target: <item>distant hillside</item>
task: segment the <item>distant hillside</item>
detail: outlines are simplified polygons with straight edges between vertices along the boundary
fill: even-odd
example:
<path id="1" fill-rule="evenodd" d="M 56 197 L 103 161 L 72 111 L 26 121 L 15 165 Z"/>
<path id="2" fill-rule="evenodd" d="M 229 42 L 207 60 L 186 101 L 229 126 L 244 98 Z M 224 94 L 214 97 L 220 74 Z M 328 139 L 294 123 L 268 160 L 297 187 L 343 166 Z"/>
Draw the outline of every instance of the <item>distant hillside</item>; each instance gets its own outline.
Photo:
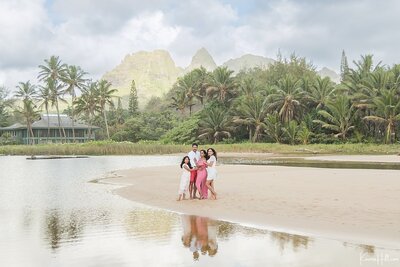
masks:
<path id="1" fill-rule="evenodd" d="M 235 59 L 231 59 L 224 63 L 223 66 L 225 66 L 237 73 L 244 69 L 250 69 L 255 67 L 259 67 L 266 68 L 271 64 L 275 62 L 275 60 L 268 58 L 265 57 L 248 54 L 247 54 Z"/>
<path id="2" fill-rule="evenodd" d="M 169 90 L 178 77 L 183 72 L 182 68 L 176 66 L 168 51 L 162 50 L 156 50 L 151 52 L 147 52 L 143 51 L 131 54 L 126 56 L 121 63 L 112 70 L 103 75 L 103 79 L 106 79 L 112 83 L 114 88 L 118 88 L 118 96 L 125 96 L 129 95 L 131 82 L 133 79 L 135 80 L 139 98 L 142 105 L 148 101 L 151 96 L 161 96 Z"/>
<path id="3" fill-rule="evenodd" d="M 200 48 L 192 58 L 192 60 L 190 64 L 186 69 L 185 67 L 185 73 L 197 68 L 203 67 L 209 71 L 213 71 L 217 66 L 214 60 L 207 50 L 204 48 Z"/>
<path id="4" fill-rule="evenodd" d="M 329 77 L 332 81 L 336 83 L 340 83 L 340 75 L 338 74 L 334 71 L 328 68 L 325 67 L 318 71 L 318 74 L 322 77 Z"/>

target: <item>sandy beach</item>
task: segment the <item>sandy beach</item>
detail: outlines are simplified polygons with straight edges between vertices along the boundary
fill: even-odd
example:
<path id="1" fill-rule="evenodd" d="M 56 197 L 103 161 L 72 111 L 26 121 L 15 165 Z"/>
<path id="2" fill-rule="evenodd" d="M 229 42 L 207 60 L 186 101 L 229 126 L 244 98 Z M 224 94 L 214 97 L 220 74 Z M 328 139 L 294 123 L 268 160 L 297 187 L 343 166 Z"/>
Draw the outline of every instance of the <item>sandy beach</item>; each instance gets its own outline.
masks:
<path id="1" fill-rule="evenodd" d="M 400 172 L 396 170 L 325 169 L 314 168 L 268 166 L 251 166 L 223 165 L 218 167 L 219 176 L 216 185 L 219 200 L 198 200 L 176 201 L 178 187 L 181 171 L 178 166 L 146 168 L 118 171 L 114 177 L 102 180 L 101 182 L 125 185 L 113 192 L 130 200 L 156 207 L 184 213 L 231 221 L 260 227 L 272 230 L 318 237 L 330 238 L 353 243 L 400 249 Z M 379 156 L 379 162 L 392 162 L 395 156 Z M 344 156 L 334 156 L 323 160 L 337 160 Z M 369 156 L 359 156 L 359 160 L 367 160 Z"/>

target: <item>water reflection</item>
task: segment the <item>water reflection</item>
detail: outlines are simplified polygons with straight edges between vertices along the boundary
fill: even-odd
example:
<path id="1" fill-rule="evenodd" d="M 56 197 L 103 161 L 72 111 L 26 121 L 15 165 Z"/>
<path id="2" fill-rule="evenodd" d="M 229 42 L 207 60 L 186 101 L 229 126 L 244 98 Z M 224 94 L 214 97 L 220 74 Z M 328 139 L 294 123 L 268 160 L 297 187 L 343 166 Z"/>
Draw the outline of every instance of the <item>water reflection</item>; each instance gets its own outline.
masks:
<path id="1" fill-rule="evenodd" d="M 217 239 L 217 222 L 216 222 L 205 217 L 196 216 L 188 215 L 182 215 L 182 223 L 183 231 L 182 242 L 184 247 L 188 248 L 193 255 L 193 260 L 198 260 L 201 255 L 215 256 L 218 250 Z"/>
<path id="2" fill-rule="evenodd" d="M 277 243 L 279 248 L 281 252 L 282 253 L 285 249 L 286 248 L 291 245 L 292 249 L 296 252 L 300 249 L 307 249 L 312 239 L 306 236 L 296 235 L 289 234 L 281 232 L 271 232 L 271 237 L 273 241 Z"/>
<path id="3" fill-rule="evenodd" d="M 46 220 L 45 218 L 46 225 L 46 229 L 45 234 L 50 246 L 54 250 L 60 247 L 60 241 L 67 242 L 71 242 L 77 239 L 82 233 L 84 224 L 82 219 L 79 215 L 79 212 L 72 212 L 68 214 L 66 218 L 62 218 L 62 217 L 58 210 L 53 210 L 46 214 Z"/>

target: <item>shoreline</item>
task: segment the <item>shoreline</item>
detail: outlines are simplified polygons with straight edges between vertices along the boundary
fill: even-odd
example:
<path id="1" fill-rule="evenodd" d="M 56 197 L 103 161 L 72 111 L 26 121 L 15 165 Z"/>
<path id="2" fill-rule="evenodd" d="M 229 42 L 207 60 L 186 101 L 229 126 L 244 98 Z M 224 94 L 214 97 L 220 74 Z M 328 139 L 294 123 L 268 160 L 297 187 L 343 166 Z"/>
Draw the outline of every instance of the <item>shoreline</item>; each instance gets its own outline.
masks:
<path id="1" fill-rule="evenodd" d="M 324 238 L 393 249 L 400 249 L 400 187 L 399 170 L 326 169 L 299 167 L 230 165 L 222 165 L 217 167 L 220 175 L 216 181 L 216 188 L 219 200 L 196 200 L 176 201 L 177 191 L 181 170 L 176 166 L 144 168 L 116 171 L 117 176 L 100 180 L 102 182 L 121 185 L 112 192 L 131 201 L 158 208 L 180 213 L 202 216 L 237 223 L 248 226 L 268 230 Z M 386 156 L 388 161 L 392 161 L 394 156 Z M 385 156 L 381 156 L 380 161 L 385 161 Z M 367 160 L 368 156 L 358 156 Z"/>

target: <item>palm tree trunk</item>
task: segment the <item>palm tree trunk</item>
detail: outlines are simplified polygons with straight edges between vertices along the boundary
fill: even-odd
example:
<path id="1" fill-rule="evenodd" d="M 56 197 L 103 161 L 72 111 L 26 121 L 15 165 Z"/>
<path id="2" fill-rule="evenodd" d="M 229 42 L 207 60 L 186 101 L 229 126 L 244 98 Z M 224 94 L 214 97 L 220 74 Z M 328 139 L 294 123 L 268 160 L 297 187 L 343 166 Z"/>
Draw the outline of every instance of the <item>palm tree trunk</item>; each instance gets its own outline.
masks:
<path id="1" fill-rule="evenodd" d="M 59 131 L 60 137 L 63 143 L 64 143 L 64 142 L 63 135 L 65 139 L 65 132 L 63 127 L 61 127 L 61 122 L 59 110 L 58 103 L 58 101 L 56 101 L 56 108 L 57 112 L 58 120 Z M 63 133 L 64 135 L 61 134 Z"/>
<path id="2" fill-rule="evenodd" d="M 47 134 L 47 143 L 49 142 L 50 132 L 50 123 L 49 114 L 48 107 L 46 107 L 47 119 L 48 123 L 47 124 L 48 128 L 47 131 L 48 129 Z"/>
<path id="3" fill-rule="evenodd" d="M 74 122 L 74 104 L 75 96 L 76 95 L 72 94 L 72 102 L 71 104 L 72 114 L 71 118 L 72 116 L 72 127 L 73 139 L 73 143 L 75 143 L 76 142 L 75 137 Z"/>
<path id="4" fill-rule="evenodd" d="M 31 140 L 33 146 L 35 144 L 34 135 L 31 123 L 29 127 L 30 129 L 31 135 L 32 139 Z"/>
<path id="5" fill-rule="evenodd" d="M 103 109 L 103 113 L 105 122 L 107 135 L 108 139 L 110 139 L 110 137 L 109 132 L 107 119 L 105 107 Z"/>

